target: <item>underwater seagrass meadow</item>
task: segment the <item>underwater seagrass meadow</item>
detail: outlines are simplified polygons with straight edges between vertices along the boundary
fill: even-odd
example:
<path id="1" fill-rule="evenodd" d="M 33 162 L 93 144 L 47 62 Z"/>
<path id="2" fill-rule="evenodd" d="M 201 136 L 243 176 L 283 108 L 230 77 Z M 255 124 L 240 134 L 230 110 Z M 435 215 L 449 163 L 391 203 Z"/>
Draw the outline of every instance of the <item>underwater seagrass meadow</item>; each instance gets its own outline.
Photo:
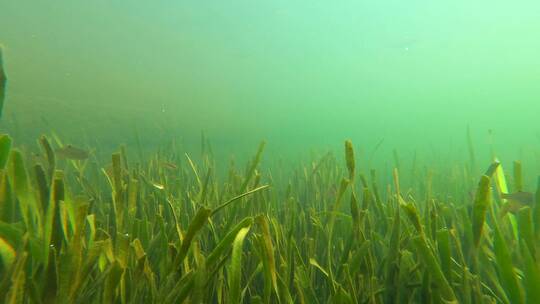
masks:
<path id="1" fill-rule="evenodd" d="M 540 38 L 540 4 L 535 1 L 373 1 L 192 1 L 74 1 L 0 0 L 0 303 L 420 303 L 540 303 Z"/>

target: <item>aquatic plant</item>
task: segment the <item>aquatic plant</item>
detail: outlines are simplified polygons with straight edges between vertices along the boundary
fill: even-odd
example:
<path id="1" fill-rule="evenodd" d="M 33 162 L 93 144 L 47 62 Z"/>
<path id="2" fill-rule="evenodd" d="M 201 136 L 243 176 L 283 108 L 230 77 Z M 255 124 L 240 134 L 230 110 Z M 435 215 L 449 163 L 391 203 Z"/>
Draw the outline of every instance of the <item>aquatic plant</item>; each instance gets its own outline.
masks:
<path id="1" fill-rule="evenodd" d="M 243 172 L 232 165 L 223 181 L 217 177 L 212 154 L 203 148 L 199 163 L 173 145 L 145 158 L 139 148 L 136 162 L 131 162 L 125 146 L 111 156 L 109 165 L 103 164 L 94 156 L 82 159 L 57 159 L 52 144 L 45 135 L 38 140 L 42 157 L 12 148 L 12 139 L 4 134 L 0 139 L 0 300 L 6 303 L 332 303 L 539 303 L 540 204 L 540 186 L 533 205 L 520 208 L 516 214 L 500 216 L 501 189 L 508 190 L 499 162 L 492 163 L 484 174 L 475 176 L 475 167 L 479 164 L 472 149 L 472 139 L 468 135 L 470 160 L 462 170 L 444 172 L 437 184 L 429 171 L 400 174 L 398 152 L 394 151 L 395 168 L 387 188 L 380 188 L 377 171 L 371 170 L 368 178 L 361 170 L 351 141 L 346 141 L 344 161 L 330 153 L 301 167 L 284 182 L 276 180 L 269 169 L 260 169 L 265 143 L 261 144 Z M 522 165 L 515 163 L 513 190 L 523 191 Z M 478 182 L 473 200 L 467 195 L 472 180 Z M 407 176 L 410 180 L 408 189 L 401 184 Z"/>

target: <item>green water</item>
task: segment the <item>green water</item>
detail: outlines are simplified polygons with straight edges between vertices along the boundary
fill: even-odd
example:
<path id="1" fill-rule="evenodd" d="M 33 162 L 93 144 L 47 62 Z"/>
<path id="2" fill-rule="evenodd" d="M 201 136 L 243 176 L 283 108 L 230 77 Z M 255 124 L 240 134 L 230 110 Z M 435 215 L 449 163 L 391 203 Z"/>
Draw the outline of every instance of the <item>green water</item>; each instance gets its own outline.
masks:
<path id="1" fill-rule="evenodd" d="M 396 303 L 539 303 L 540 276 L 540 111 L 540 1 L 307 1 L 303 0 L 175 1 L 54 1 L 0 0 L 0 39 L 8 82 L 4 110 L 0 123 L 0 140 L 0 301 L 79 303 L 173 303 L 188 299 L 188 303 Z M 82 160 L 64 160 L 60 140 L 84 150 Z M 528 201 L 504 200 L 504 194 L 521 191 Z"/>
<path id="2" fill-rule="evenodd" d="M 133 136 L 133 126 L 146 131 L 144 138 L 179 136 L 196 142 L 202 129 L 226 152 L 252 147 L 261 139 L 267 139 L 271 151 L 297 153 L 310 148 L 336 147 L 345 138 L 351 138 L 361 146 L 373 146 L 383 138 L 386 150 L 429 150 L 463 152 L 466 125 L 470 124 L 479 146 L 487 144 L 487 129 L 493 129 L 498 150 L 512 157 L 519 147 L 538 147 L 538 122 L 540 87 L 540 40 L 536 39 L 540 26 L 538 15 L 540 4 L 534 1 L 524 1 L 517 4 L 499 1 L 454 1 L 447 3 L 428 1 L 331 2 L 319 1 L 159 1 L 95 1 L 89 2 L 57 1 L 53 2 L 4 0 L 0 5 L 0 41 L 5 47 L 6 69 L 9 74 L 9 87 L 2 127 L 11 131 L 17 120 L 20 140 L 32 139 L 50 127 L 75 140 L 83 132 L 111 145 Z"/>

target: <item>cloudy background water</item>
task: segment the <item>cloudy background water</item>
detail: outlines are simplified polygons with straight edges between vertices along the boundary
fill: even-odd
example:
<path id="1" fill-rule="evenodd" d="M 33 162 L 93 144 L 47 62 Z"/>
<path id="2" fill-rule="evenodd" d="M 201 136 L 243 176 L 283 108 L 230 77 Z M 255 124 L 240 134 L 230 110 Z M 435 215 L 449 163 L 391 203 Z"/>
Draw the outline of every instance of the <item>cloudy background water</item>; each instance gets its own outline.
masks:
<path id="1" fill-rule="evenodd" d="M 201 129 L 209 135 L 216 149 L 225 154 L 252 153 L 260 139 L 267 139 L 269 154 L 294 157 L 311 149 L 341 148 L 343 139 L 350 137 L 365 155 L 383 138 L 379 159 L 391 158 L 393 148 L 407 155 L 416 150 L 428 155 L 439 153 L 466 158 L 465 127 L 470 124 L 479 154 L 487 160 L 488 130 L 493 130 L 497 152 L 509 159 L 519 159 L 524 151 L 532 155 L 539 147 L 540 85 L 540 2 L 536 1 L 299 1 L 282 0 L 272 1 L 48 1 L 0 0 L 0 43 L 4 45 L 9 84 L 2 129 L 15 133 L 19 142 L 33 142 L 37 135 L 51 128 L 75 142 L 89 137 L 111 147 L 122 142 L 132 143 L 135 128 L 139 129 L 144 145 L 151 146 L 174 135 L 184 137 L 186 145 L 198 146 Z"/>

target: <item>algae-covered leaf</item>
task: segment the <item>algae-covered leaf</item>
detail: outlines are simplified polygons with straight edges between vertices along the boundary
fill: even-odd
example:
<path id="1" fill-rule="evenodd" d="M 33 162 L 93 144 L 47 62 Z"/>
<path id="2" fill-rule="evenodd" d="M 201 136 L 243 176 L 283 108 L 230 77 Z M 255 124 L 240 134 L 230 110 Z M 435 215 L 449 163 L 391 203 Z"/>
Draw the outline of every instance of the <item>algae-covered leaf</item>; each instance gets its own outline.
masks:
<path id="1" fill-rule="evenodd" d="M 331 303 L 351 304 L 354 303 L 350 294 L 346 291 L 340 286 L 337 290 L 337 291 L 331 298 Z"/>
<path id="2" fill-rule="evenodd" d="M 249 231 L 249 227 L 245 227 L 240 230 L 236 236 L 233 243 L 233 248 L 231 260 L 229 280 L 229 302 L 234 304 L 241 303 L 241 290 L 242 264 L 243 246 L 244 240 L 246 236 Z"/>
<path id="3" fill-rule="evenodd" d="M 246 228 L 250 227 L 253 223 L 253 217 L 247 217 L 240 222 L 226 234 L 223 238 L 217 245 L 211 253 L 207 256 L 206 262 L 209 267 L 215 263 L 218 259 L 232 244 L 236 236 L 240 230 Z"/>
<path id="4" fill-rule="evenodd" d="M 502 165 L 498 164 L 500 165 L 496 167 L 493 177 L 495 182 L 496 188 L 499 194 L 504 193 L 508 193 L 508 188 L 507 184 L 506 179 Z"/>
<path id="5" fill-rule="evenodd" d="M 268 277 L 271 279 L 271 283 L 276 294 L 279 294 L 278 290 L 277 281 L 277 274 L 275 265 L 275 261 L 274 250 L 270 233 L 270 230 L 267 218 L 263 215 L 261 215 L 256 218 L 256 220 L 262 232 L 264 248 L 265 252 L 264 253 L 265 258 L 268 264 L 268 269 L 269 273 Z"/>
<path id="6" fill-rule="evenodd" d="M 389 303 L 393 303 L 398 297 L 396 290 L 399 288 L 397 280 L 399 276 L 399 270 L 400 248 L 399 244 L 401 231 L 400 218 L 400 208 L 395 208 L 395 211 L 390 236 L 387 261 L 386 260 L 385 281 L 385 301 Z"/>
<path id="7" fill-rule="evenodd" d="M 37 186 L 37 188 L 39 195 L 39 203 L 40 203 L 39 207 L 42 211 L 47 209 L 49 201 L 49 186 L 47 181 L 46 174 L 43 168 L 40 164 L 35 164 L 34 167 L 34 174 Z"/>
<path id="8" fill-rule="evenodd" d="M 17 259 L 17 260 L 13 266 L 14 270 L 11 274 L 11 281 L 12 283 L 6 296 L 4 303 L 9 304 L 14 304 L 23 303 L 24 296 L 24 292 L 26 281 L 26 277 L 25 268 L 28 257 L 28 252 L 23 252 Z"/>
<path id="9" fill-rule="evenodd" d="M 46 268 L 45 272 L 47 280 L 45 281 L 43 291 L 42 298 L 44 299 L 44 303 L 55 303 L 58 295 L 57 290 L 58 292 L 58 270 L 56 258 L 56 251 L 54 247 L 48 251 L 48 261 L 45 266 Z"/>
<path id="10" fill-rule="evenodd" d="M 452 272 L 451 269 L 451 258 L 452 260 L 450 241 L 450 233 L 448 229 L 444 229 L 437 231 L 437 241 L 440 263 L 441 261 L 441 268 L 446 277 L 448 281 L 451 281 Z"/>
<path id="11" fill-rule="evenodd" d="M 452 288 L 445 277 L 436 257 L 434 256 L 432 248 L 430 247 L 425 238 L 421 237 L 414 237 L 413 241 L 418 251 L 423 262 L 425 263 L 426 267 L 431 275 L 433 282 L 437 286 L 440 291 L 441 296 L 443 300 L 449 303 L 458 303 L 456 297 Z"/>
<path id="12" fill-rule="evenodd" d="M 9 269 L 15 260 L 16 256 L 16 253 L 12 245 L 10 245 L 7 241 L 0 237 L 0 259 L 3 264 L 4 268 L 5 269 Z"/>
<path id="13" fill-rule="evenodd" d="M 10 158 L 11 163 L 10 168 L 13 184 L 14 191 L 19 203 L 19 208 L 23 219 L 27 229 L 32 232 L 34 231 L 34 227 L 33 218 L 30 212 L 37 212 L 34 207 L 31 200 L 32 196 L 30 192 L 28 175 L 24 163 L 22 153 L 18 150 L 12 150 Z"/>
<path id="14" fill-rule="evenodd" d="M 39 140 L 41 146 L 45 153 L 47 159 L 48 165 L 49 180 L 50 178 L 51 180 L 54 174 L 56 163 L 56 159 L 53 148 L 52 147 L 48 138 L 44 135 L 42 135 Z"/>
<path id="15" fill-rule="evenodd" d="M 518 232 L 520 240 L 525 242 L 532 256 L 536 256 L 536 249 L 533 223 L 532 212 L 531 208 L 527 206 L 519 210 L 518 215 L 518 228 L 519 228 Z"/>
<path id="16" fill-rule="evenodd" d="M 213 210 L 212 209 L 211 215 L 213 215 L 227 206 L 233 202 L 241 198 L 246 196 L 257 192 L 267 188 L 270 186 L 268 185 L 264 185 L 251 190 L 244 193 L 236 196 L 230 199 L 224 203 L 220 205 Z"/>
<path id="17" fill-rule="evenodd" d="M 497 192 L 499 196 L 499 197 L 503 197 L 503 193 L 509 193 L 506 178 L 503 169 L 502 165 L 498 165 L 495 171 L 492 179 L 494 180 Z M 518 232 L 517 227 L 517 223 L 515 217 L 515 216 L 510 214 L 509 216 L 510 222 L 511 223 L 514 235 L 515 236 L 517 237 Z M 507 199 L 501 199 L 501 203 L 506 203 Z M 495 161 L 498 162 L 498 160 Z"/>
<path id="18" fill-rule="evenodd" d="M 353 147 L 352 142 L 351 140 L 346 140 L 345 143 L 345 153 L 346 163 L 349 175 L 349 179 L 353 181 L 355 174 L 355 159 Z"/>
<path id="19" fill-rule="evenodd" d="M 523 191 L 523 169 L 521 161 L 514 161 L 514 191 L 518 192 Z"/>
<path id="20" fill-rule="evenodd" d="M 494 161 L 488 168 L 484 174 L 485 175 L 491 179 L 500 165 L 500 162 L 496 161 Z"/>
<path id="21" fill-rule="evenodd" d="M 11 222 L 16 220 L 15 218 L 16 206 L 14 196 L 10 182 L 8 174 L 2 170 L 0 173 L 0 220 L 7 222 Z"/>
<path id="22" fill-rule="evenodd" d="M 120 198 L 123 190 L 122 177 L 122 170 L 121 155 L 118 151 L 117 153 L 113 153 L 111 158 L 112 160 L 112 175 L 113 189 L 115 196 L 116 201 L 115 201 L 118 205 L 119 209 L 120 208 L 124 207 L 120 204 Z"/>
<path id="23" fill-rule="evenodd" d="M 314 258 L 309 258 L 309 262 L 311 265 L 315 267 L 328 278 L 330 277 L 328 272 L 321 266 L 320 265 Z"/>
<path id="24" fill-rule="evenodd" d="M 507 243 L 502 233 L 498 224 L 495 224 L 494 235 L 494 251 L 499 271 L 502 284 L 507 295 L 511 302 L 519 304 L 524 303 L 524 294 L 513 265 L 512 257 Z"/>
<path id="25" fill-rule="evenodd" d="M 9 156 L 12 143 L 12 140 L 10 136 L 5 134 L 1 134 L 3 135 L 0 135 L 0 169 L 5 169 Z"/>
<path id="26" fill-rule="evenodd" d="M 119 284 L 124 271 L 118 263 L 114 262 L 113 263 L 108 270 L 108 274 L 104 283 L 103 293 L 102 298 L 102 303 L 114 303 L 115 295 L 115 291 Z"/>
<path id="27" fill-rule="evenodd" d="M 535 236 L 536 240 L 540 239 L 540 176 L 537 177 L 536 189 L 534 197 L 533 215 L 533 219 Z"/>
<path id="28" fill-rule="evenodd" d="M 360 265 L 364 259 L 367 255 L 369 250 L 372 245 L 371 241 L 370 240 L 366 240 L 358 247 L 352 256 L 350 260 L 350 269 L 357 269 L 361 266 Z"/>
<path id="29" fill-rule="evenodd" d="M 194 277 L 194 273 L 191 271 L 184 275 L 181 279 L 177 281 L 173 288 L 165 295 L 163 303 L 184 303 L 184 301 L 189 295 L 192 292 L 195 281 Z"/>
<path id="30" fill-rule="evenodd" d="M 184 237 L 178 254 L 175 260 L 175 267 L 178 267 L 185 257 L 197 232 L 202 228 L 207 221 L 208 217 L 210 216 L 211 210 L 207 208 L 202 207 L 198 211 L 195 216 L 192 220 Z"/>
<path id="31" fill-rule="evenodd" d="M 477 189 L 474 202 L 472 215 L 473 219 L 472 218 L 473 241 L 475 247 L 478 247 L 482 233 L 485 221 L 487 211 L 491 201 L 490 186 L 490 179 L 487 175 L 483 175 L 480 180 Z"/>
<path id="32" fill-rule="evenodd" d="M 244 192 L 247 188 L 249 184 L 249 183 L 253 176 L 260 162 L 266 143 L 265 141 L 262 141 L 259 145 L 258 149 L 255 156 L 251 162 L 246 174 L 246 176 L 240 188 L 240 192 Z"/>
<path id="33" fill-rule="evenodd" d="M 526 303 L 540 303 L 540 270 L 531 253 L 528 247 L 524 241 L 521 241 L 520 246 L 523 258 L 524 258 L 524 265 L 523 269 L 524 273 L 524 277 L 523 279 L 526 298 Z"/>
<path id="34" fill-rule="evenodd" d="M 48 257 L 49 245 L 53 245 L 59 250 L 62 243 L 63 235 L 60 214 L 60 202 L 64 200 L 65 191 L 62 171 L 56 171 L 51 187 L 50 198 L 47 210 L 46 211 L 43 230 L 44 234 L 44 249 L 45 257 Z"/>
<path id="35" fill-rule="evenodd" d="M 192 289 L 192 293 L 190 299 L 192 303 L 205 303 L 206 291 L 205 285 L 208 277 L 208 273 L 206 268 L 206 264 L 202 255 L 197 250 L 197 260 L 199 260 L 199 266 L 196 271 L 194 277 L 194 285 Z"/>
<path id="36" fill-rule="evenodd" d="M 24 232 L 20 226 L 0 221 L 0 238 L 2 238 L 13 247 L 18 248 L 22 243 Z"/>
<path id="37" fill-rule="evenodd" d="M 351 193 L 350 204 L 350 208 L 352 219 L 353 226 L 352 227 L 354 236 L 358 239 L 359 238 L 361 225 L 360 220 L 360 212 L 356 196 L 354 192 Z"/>
<path id="38" fill-rule="evenodd" d="M 187 153 L 185 153 L 185 155 L 188 161 L 188 163 L 194 174 L 198 185 L 199 189 L 202 189 L 202 183 L 199 176 L 198 172 L 194 163 Z"/>
<path id="39" fill-rule="evenodd" d="M 420 235 L 424 235 L 424 232 L 421 224 L 420 217 L 417 210 L 415 205 L 411 202 L 407 202 L 409 203 L 400 203 L 401 207 L 404 209 L 405 213 L 411 222 L 418 233 Z"/>
<path id="40" fill-rule="evenodd" d="M 6 94 L 7 78 L 4 68 L 3 54 L 3 50 L 1 46 L 0 47 L 0 118 L 2 117 L 4 102 Z"/>
<path id="41" fill-rule="evenodd" d="M 18 150 L 13 150 L 11 153 L 11 167 L 14 184 L 15 191 L 17 196 L 26 198 L 29 194 L 28 176 L 24 163 L 22 153 Z"/>

